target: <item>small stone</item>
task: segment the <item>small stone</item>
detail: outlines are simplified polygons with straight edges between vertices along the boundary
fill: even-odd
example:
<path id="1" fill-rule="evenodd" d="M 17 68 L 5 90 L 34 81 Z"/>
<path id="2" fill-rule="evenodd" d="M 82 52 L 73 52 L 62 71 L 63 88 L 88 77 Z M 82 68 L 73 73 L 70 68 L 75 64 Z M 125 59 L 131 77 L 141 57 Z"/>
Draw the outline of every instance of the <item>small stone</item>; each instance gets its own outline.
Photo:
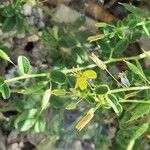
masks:
<path id="1" fill-rule="evenodd" d="M 27 42 L 32 42 L 30 41 L 35 42 L 36 42 L 40 39 L 39 38 L 37 35 L 34 35 L 27 37 Z"/>
<path id="2" fill-rule="evenodd" d="M 10 143 L 17 139 L 19 132 L 17 130 L 13 130 L 13 132 L 12 130 L 7 139 L 8 144 L 9 143 Z"/>
<path id="3" fill-rule="evenodd" d="M 23 14 L 26 16 L 31 16 L 32 12 L 32 8 L 31 4 L 27 3 L 24 5 L 23 6 Z"/>
<path id="4" fill-rule="evenodd" d="M 43 21 L 40 21 L 38 24 L 38 28 L 41 29 L 45 27 L 45 25 Z"/>
<path id="5" fill-rule="evenodd" d="M 24 143 L 22 142 L 20 142 L 19 145 L 20 148 L 23 148 L 24 147 Z"/>
<path id="6" fill-rule="evenodd" d="M 33 16 L 27 18 L 27 22 L 32 25 L 34 25 L 34 21 L 35 17 Z"/>
<path id="7" fill-rule="evenodd" d="M 38 17 L 39 19 L 43 19 L 43 11 L 39 8 L 37 9 Z"/>

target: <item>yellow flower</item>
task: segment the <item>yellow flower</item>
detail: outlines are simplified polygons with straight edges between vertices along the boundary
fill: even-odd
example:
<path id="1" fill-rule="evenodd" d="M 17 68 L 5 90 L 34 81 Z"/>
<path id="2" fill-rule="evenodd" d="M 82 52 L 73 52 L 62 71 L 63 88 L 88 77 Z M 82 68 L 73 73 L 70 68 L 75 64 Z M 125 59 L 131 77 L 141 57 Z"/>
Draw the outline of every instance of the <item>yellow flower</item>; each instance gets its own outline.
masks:
<path id="1" fill-rule="evenodd" d="M 94 112 L 93 109 L 91 110 L 82 118 L 81 119 L 77 124 L 75 127 L 78 131 L 81 131 L 90 121 L 94 116 Z"/>
<path id="2" fill-rule="evenodd" d="M 93 79 L 97 78 L 97 75 L 95 71 L 91 70 L 87 70 L 87 71 L 82 72 L 84 73 L 79 73 L 77 74 L 77 78 L 75 88 L 78 88 L 78 86 L 81 90 L 85 90 L 86 89 L 88 84 L 87 83 L 87 79 Z"/>

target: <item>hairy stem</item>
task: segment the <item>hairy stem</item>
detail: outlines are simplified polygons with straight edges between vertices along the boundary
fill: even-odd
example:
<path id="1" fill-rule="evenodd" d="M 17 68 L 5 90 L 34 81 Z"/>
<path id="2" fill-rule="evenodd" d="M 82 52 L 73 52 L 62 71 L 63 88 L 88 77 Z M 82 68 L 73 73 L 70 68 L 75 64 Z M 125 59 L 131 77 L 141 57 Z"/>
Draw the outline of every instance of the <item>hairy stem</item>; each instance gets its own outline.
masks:
<path id="1" fill-rule="evenodd" d="M 150 89 L 150 86 L 143 86 L 139 87 L 133 87 L 123 88 L 111 90 L 110 93 L 124 92 L 129 91 L 143 90 Z"/>
<path id="2" fill-rule="evenodd" d="M 30 78 L 43 77 L 49 76 L 49 73 L 40 73 L 42 74 L 37 74 L 25 75 L 17 77 L 10 79 L 5 80 L 5 83 L 8 83 L 16 81 L 25 79 Z"/>

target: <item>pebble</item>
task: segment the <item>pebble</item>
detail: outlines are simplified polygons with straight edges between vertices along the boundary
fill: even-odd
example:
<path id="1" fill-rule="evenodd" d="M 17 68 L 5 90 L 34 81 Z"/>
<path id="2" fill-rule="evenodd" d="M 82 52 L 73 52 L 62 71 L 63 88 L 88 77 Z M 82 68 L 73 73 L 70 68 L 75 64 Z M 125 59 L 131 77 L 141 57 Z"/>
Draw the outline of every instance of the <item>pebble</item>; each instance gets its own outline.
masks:
<path id="1" fill-rule="evenodd" d="M 32 12 L 32 5 L 28 3 L 27 3 L 23 5 L 23 8 L 22 13 L 26 16 L 31 16 Z"/>
<path id="2" fill-rule="evenodd" d="M 7 139 L 7 142 L 10 143 L 17 139 L 19 132 L 16 130 L 12 130 L 14 131 L 11 131 Z"/>
<path id="3" fill-rule="evenodd" d="M 38 24 L 38 28 L 41 29 L 45 27 L 45 23 L 42 21 L 41 20 Z"/>

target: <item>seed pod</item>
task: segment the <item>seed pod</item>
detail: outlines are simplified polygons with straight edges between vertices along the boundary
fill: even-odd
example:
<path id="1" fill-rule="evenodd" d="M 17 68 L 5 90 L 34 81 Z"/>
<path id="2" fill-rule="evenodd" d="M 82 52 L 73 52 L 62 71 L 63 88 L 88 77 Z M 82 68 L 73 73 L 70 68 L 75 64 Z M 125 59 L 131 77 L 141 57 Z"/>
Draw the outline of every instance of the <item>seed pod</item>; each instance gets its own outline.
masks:
<path id="1" fill-rule="evenodd" d="M 107 68 L 106 64 L 102 61 L 93 53 L 89 56 L 92 60 L 93 60 L 96 65 L 103 70 L 107 70 Z"/>

